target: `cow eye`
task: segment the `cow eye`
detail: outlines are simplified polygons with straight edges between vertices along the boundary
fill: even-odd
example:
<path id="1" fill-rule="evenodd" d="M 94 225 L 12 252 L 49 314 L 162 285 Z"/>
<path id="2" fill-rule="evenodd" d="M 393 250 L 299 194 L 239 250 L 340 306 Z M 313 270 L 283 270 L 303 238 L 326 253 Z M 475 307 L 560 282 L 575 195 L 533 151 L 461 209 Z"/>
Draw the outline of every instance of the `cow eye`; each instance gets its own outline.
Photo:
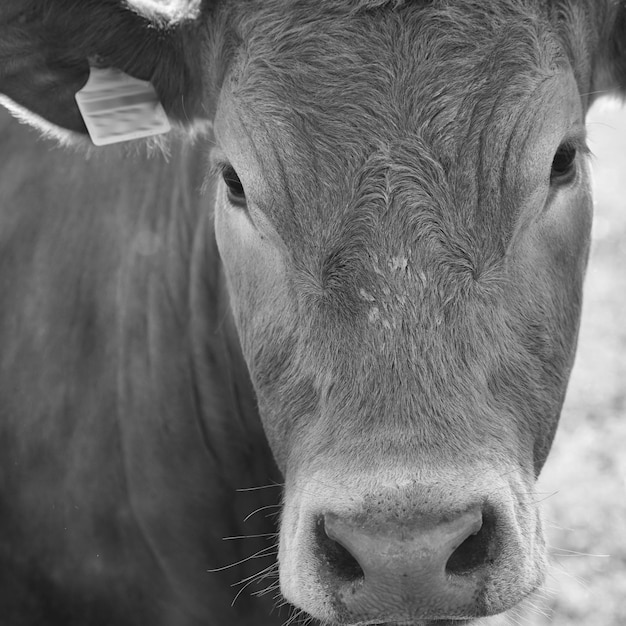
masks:
<path id="1" fill-rule="evenodd" d="M 574 177 L 576 169 L 575 167 L 577 151 L 575 147 L 567 144 L 562 144 L 558 149 L 553 159 L 550 179 L 552 184 L 562 184 L 570 182 Z"/>
<path id="2" fill-rule="evenodd" d="M 223 169 L 222 176 L 227 189 L 227 196 L 230 202 L 238 206 L 246 206 L 246 198 L 243 186 L 237 174 L 232 166 L 228 165 Z"/>

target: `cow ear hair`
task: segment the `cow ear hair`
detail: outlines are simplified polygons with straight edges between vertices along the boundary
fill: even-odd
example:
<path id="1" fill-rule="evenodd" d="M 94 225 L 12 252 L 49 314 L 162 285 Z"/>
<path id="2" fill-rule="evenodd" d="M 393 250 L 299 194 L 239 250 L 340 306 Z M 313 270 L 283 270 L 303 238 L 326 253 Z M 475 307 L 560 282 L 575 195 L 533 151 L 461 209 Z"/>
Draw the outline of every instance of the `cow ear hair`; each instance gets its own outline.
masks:
<path id="1" fill-rule="evenodd" d="M 89 59 L 97 59 L 99 65 L 119 69 L 136 78 L 151 81 L 170 119 L 189 126 L 208 117 L 203 100 L 203 72 L 201 68 L 203 27 L 208 13 L 216 9 L 217 0 L 3 0 L 0 9 L 0 94 L 9 98 L 9 108 L 16 110 L 29 122 L 47 131 L 52 130 L 49 124 L 81 133 L 87 133 L 74 96 L 85 83 L 89 74 Z"/>
<path id="2" fill-rule="evenodd" d="M 181 22 L 193 20 L 199 17 L 201 13 L 202 5 L 201 0 L 126 0 L 129 7 L 137 13 L 149 19 L 152 23 L 170 27 Z"/>

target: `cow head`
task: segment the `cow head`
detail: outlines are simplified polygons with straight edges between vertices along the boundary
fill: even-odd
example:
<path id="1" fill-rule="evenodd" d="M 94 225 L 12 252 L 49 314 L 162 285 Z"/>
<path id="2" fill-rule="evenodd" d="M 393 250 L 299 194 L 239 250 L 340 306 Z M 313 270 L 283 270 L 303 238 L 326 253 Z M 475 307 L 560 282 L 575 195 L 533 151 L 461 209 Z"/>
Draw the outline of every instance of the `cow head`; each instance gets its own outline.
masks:
<path id="1" fill-rule="evenodd" d="M 286 483 L 279 552 L 281 589 L 288 601 L 328 624 L 418 623 L 493 614 L 511 608 L 542 581 L 545 549 L 532 487 L 550 449 L 574 356 L 591 219 L 591 203 L 585 153 L 584 115 L 595 90 L 626 85 L 626 65 L 622 51 L 626 10 L 612 2 L 483 2 L 281 1 L 176 6 L 164 15 L 158 3 L 140 2 L 130 8 L 113 0 L 76 3 L 58 0 L 7 13 L 5 31 L 21 35 L 28 52 L 0 75 L 0 89 L 21 105 L 59 125 L 81 132 L 83 126 L 67 96 L 81 86 L 90 56 L 154 82 L 172 118 L 181 122 L 214 119 L 215 225 L 239 336 L 259 402 L 261 419 Z M 107 31 L 83 28 L 90 13 Z M 15 58 L 15 45 L 1 43 L 0 56 Z"/>

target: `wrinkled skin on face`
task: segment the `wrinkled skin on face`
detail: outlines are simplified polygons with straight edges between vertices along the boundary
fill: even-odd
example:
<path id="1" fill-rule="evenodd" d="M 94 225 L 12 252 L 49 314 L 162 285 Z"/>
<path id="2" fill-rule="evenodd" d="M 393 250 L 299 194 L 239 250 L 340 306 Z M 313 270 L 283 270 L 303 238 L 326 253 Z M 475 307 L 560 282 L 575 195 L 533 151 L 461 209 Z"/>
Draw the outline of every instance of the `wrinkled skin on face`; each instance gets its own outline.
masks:
<path id="1" fill-rule="evenodd" d="M 492 614 L 512 606 L 541 581 L 544 564 L 543 538 L 531 487 L 545 460 L 555 430 L 575 350 L 583 276 L 588 252 L 591 210 L 581 99 L 571 66 L 558 43 L 539 18 L 526 23 L 513 14 L 477 17 L 471 28 L 443 37 L 448 22 L 462 17 L 449 10 L 407 9 L 401 13 L 381 13 L 376 20 L 355 18 L 348 28 L 323 15 L 306 31 L 287 19 L 255 36 L 246 34 L 218 105 L 214 159 L 225 173 L 216 204 L 216 230 L 239 334 L 258 397 L 264 427 L 287 483 L 280 544 L 281 585 L 285 597 L 320 619 L 349 621 L 360 615 L 327 590 L 311 535 L 317 518 L 329 512 L 380 521 L 405 512 L 463 510 L 477 503 L 493 509 L 500 549 L 493 558 L 478 603 Z M 411 609 L 416 618 L 436 617 L 441 607 L 435 602 Z M 446 617 L 468 617 L 452 609 Z M 408 619 L 399 608 L 394 619 Z M 233 175 L 243 187 L 233 189 Z"/>

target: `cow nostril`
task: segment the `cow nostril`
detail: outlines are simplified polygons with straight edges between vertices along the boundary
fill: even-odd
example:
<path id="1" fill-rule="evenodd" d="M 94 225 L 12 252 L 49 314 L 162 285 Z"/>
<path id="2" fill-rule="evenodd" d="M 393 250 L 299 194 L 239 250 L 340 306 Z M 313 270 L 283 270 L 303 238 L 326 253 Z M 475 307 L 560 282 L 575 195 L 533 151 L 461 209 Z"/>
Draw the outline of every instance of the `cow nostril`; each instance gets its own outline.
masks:
<path id="1" fill-rule="evenodd" d="M 458 546 L 447 561 L 445 569 L 446 573 L 450 575 L 462 575 L 467 574 L 479 568 L 492 560 L 492 552 L 494 537 L 494 523 L 490 515 L 484 515 L 481 527 L 476 531 L 467 536 L 463 542 Z"/>
<path id="2" fill-rule="evenodd" d="M 350 552 L 340 543 L 329 536 L 326 529 L 324 518 L 320 517 L 317 521 L 316 526 L 316 534 L 319 547 L 320 545 L 322 558 L 330 572 L 339 579 L 346 582 L 356 582 L 361 580 L 365 577 L 363 570 L 358 562 Z"/>

